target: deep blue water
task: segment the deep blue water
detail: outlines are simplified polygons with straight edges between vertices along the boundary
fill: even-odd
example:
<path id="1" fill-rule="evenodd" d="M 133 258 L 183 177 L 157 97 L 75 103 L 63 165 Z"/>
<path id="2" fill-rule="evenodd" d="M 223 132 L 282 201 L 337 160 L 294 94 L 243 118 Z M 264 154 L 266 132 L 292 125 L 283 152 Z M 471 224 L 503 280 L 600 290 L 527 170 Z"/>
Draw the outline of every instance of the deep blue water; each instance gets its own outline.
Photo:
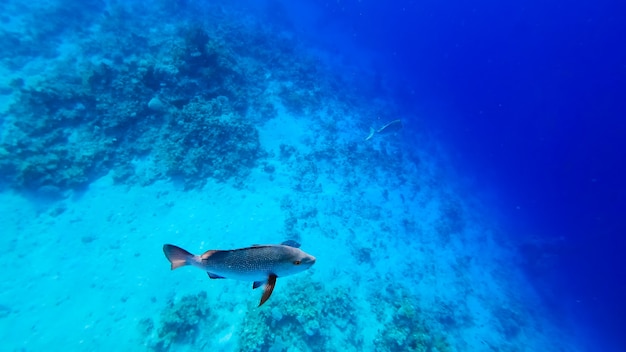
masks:
<path id="1" fill-rule="evenodd" d="M 454 165 L 484 197 L 516 242 L 533 241 L 532 250 L 521 244 L 521 254 L 529 256 L 527 275 L 558 313 L 571 317 L 603 346 L 624 350 L 626 343 L 623 332 L 626 321 L 626 242 L 625 238 L 626 180 L 626 6 L 616 1 L 535 1 L 510 4 L 499 1 L 343 1 L 337 2 L 311 1 L 302 5 L 272 3 L 267 15 L 283 19 L 355 65 L 368 65 L 381 76 L 393 99 L 404 103 L 408 111 L 415 111 L 416 121 L 435 130 L 454 157 Z M 533 267 L 537 250 L 550 258 L 549 265 Z"/>

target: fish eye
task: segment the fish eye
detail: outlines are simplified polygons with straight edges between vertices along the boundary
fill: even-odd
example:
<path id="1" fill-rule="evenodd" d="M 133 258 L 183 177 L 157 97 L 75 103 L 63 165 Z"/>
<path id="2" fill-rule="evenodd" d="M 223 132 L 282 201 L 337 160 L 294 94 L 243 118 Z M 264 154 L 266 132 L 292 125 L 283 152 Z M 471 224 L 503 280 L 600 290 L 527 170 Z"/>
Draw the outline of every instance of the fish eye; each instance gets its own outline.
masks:
<path id="1" fill-rule="evenodd" d="M 295 265 L 300 265 L 301 263 L 301 261 L 299 260 L 297 260 L 293 262 Z"/>

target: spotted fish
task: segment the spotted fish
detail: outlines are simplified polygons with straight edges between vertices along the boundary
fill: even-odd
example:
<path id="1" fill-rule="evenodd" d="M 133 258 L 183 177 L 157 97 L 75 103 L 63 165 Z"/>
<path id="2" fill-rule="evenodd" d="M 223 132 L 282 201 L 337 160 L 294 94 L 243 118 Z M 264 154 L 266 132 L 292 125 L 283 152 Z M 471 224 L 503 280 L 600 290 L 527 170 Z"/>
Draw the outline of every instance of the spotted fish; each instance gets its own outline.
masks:
<path id="1" fill-rule="evenodd" d="M 199 268 L 207 272 L 210 279 L 232 279 L 253 282 L 253 290 L 264 284 L 264 291 L 259 306 L 263 305 L 272 294 L 277 278 L 295 274 L 307 270 L 315 263 L 316 258 L 299 249 L 300 245 L 294 241 L 287 241 L 277 245 L 255 245 L 251 247 L 229 250 L 209 250 L 200 255 L 195 255 L 175 245 L 167 244 L 163 246 L 164 254 L 170 262 L 172 270 L 189 265 Z"/>

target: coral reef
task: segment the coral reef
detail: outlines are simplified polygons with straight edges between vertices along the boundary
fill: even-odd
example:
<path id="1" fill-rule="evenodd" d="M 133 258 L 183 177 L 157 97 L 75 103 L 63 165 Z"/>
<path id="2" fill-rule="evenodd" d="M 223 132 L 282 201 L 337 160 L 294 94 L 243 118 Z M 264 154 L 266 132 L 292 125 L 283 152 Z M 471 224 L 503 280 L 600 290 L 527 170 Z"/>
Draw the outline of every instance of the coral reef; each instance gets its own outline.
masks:
<path id="1" fill-rule="evenodd" d="M 283 351 L 292 350 L 307 351 L 330 350 L 350 350 L 362 346 L 361 336 L 357 334 L 356 327 L 354 323 L 356 311 L 348 289 L 344 287 L 338 287 L 329 289 L 318 283 L 311 284 L 308 280 L 291 281 L 284 294 L 274 298 L 273 304 L 257 311 L 251 310 L 245 319 L 240 329 L 239 336 L 240 351 Z M 339 339 L 344 345 L 338 344 L 338 336 L 342 336 L 344 340 Z"/>
<path id="2" fill-rule="evenodd" d="M 21 19 L 26 23 L 38 23 L 50 12 L 76 11 L 73 23 L 49 22 L 30 38 L 18 38 L 7 32 L 6 41 L 16 41 L 18 45 L 6 44 L 5 51 L 16 50 L 4 64 L 15 68 L 5 88 L 14 92 L 15 102 L 3 118 L 6 131 L 0 142 L 0 181 L 12 188 L 35 191 L 48 190 L 59 195 L 70 189 L 81 189 L 95 179 L 113 171 L 116 182 L 147 184 L 158 179 L 171 177 L 182 180 L 186 188 L 200 187 L 209 177 L 241 185 L 247 173 L 265 154 L 260 148 L 256 124 L 277 115 L 276 100 L 292 113 L 310 115 L 340 90 L 347 101 L 353 97 L 352 90 L 360 85 L 345 82 L 343 77 L 328 74 L 320 75 L 320 62 L 295 48 L 299 45 L 293 38 L 255 21 L 241 22 L 236 13 L 223 12 L 221 6 L 196 3 L 179 6 L 164 2 L 152 5 L 115 3 L 108 6 L 103 16 L 90 20 L 97 30 L 88 36 L 74 30 L 83 26 L 86 12 L 71 6 L 32 10 L 32 16 Z M 317 128 L 331 134 L 301 163 L 292 159 L 298 152 L 291 146 L 281 146 L 280 157 L 301 171 L 293 187 L 299 191 L 316 193 L 321 191 L 315 163 L 325 157 L 341 164 L 350 161 L 336 157 L 350 148 L 337 144 L 337 121 L 346 113 L 345 108 L 328 107 L 331 119 L 316 121 Z M 66 52 L 57 57 L 26 50 L 46 36 L 59 41 L 62 35 L 71 39 L 75 52 Z M 46 57 L 46 69 L 32 77 L 21 77 L 20 69 L 40 55 Z M 188 16 L 200 10 L 206 15 L 202 23 L 174 20 L 171 14 L 186 12 Z M 146 32 L 156 18 L 170 21 L 154 31 Z M 100 2 L 90 2 L 88 9 L 102 11 Z M 389 161 L 388 152 L 375 152 L 382 161 Z M 139 170 L 136 163 L 148 159 L 150 165 Z M 139 19 L 132 16 L 138 11 L 147 13 Z"/>
<path id="3" fill-rule="evenodd" d="M 186 185 L 195 185 L 208 177 L 212 177 L 222 181 L 232 177 L 243 177 L 248 170 L 254 166 L 257 159 L 260 155 L 260 146 L 257 130 L 248 122 L 238 117 L 232 110 L 227 97 L 219 96 L 207 102 L 195 100 L 186 105 L 183 109 L 174 113 L 172 119 L 167 123 L 166 128 L 170 133 L 164 134 L 159 143 L 160 147 L 156 153 L 157 158 L 164 163 L 170 175 L 183 177 Z"/>
<path id="4" fill-rule="evenodd" d="M 444 352 L 452 350 L 443 333 L 434 322 L 428 319 L 430 314 L 423 310 L 423 306 L 403 288 L 389 288 L 380 292 L 373 293 L 372 301 L 377 302 L 384 300 L 392 305 L 387 306 L 374 304 L 375 314 L 383 325 L 374 341 L 375 351 L 408 351 L 431 352 Z"/>
<path id="5" fill-rule="evenodd" d="M 195 295 L 186 295 L 177 300 L 171 299 L 162 311 L 156 327 L 152 319 L 147 318 L 140 321 L 138 327 L 141 333 L 144 337 L 145 343 L 148 347 L 156 351 L 167 351 L 175 348 L 176 345 L 187 344 L 193 344 L 199 333 L 209 322 L 213 322 L 214 318 L 211 314 L 207 297 L 205 291 Z"/>
<path id="6" fill-rule="evenodd" d="M 114 3 L 98 21 L 101 31 L 91 36 L 76 36 L 76 50 L 89 56 L 66 55 L 48 59 L 48 68 L 36 77 L 12 77 L 6 88 L 15 92 L 16 100 L 4 117 L 5 136 L 0 142 L 0 168 L 3 182 L 13 188 L 37 191 L 43 187 L 56 188 L 60 194 L 65 190 L 85 187 L 94 179 L 114 170 L 116 181 L 147 183 L 166 177 L 181 178 L 187 188 L 201 186 L 209 176 L 224 181 L 234 178 L 238 183 L 263 155 L 253 123 L 276 116 L 276 109 L 268 97 L 279 96 L 292 85 L 297 85 L 296 94 L 309 94 L 318 63 L 294 54 L 294 39 L 278 36 L 269 28 L 252 22 L 242 25 L 240 21 L 231 19 L 222 11 L 208 11 L 213 26 L 174 21 L 150 35 L 142 30 L 151 20 L 150 16 L 127 21 L 143 4 L 130 8 Z M 37 53 L 19 51 L 6 64 L 15 66 L 16 74 Z M 148 171 L 138 176 L 133 162 L 149 156 L 154 163 Z M 167 17 L 159 11 L 172 11 L 171 4 L 160 4 L 145 11 L 160 18 Z M 48 11 L 41 9 L 24 22 L 35 22 Z M 304 97 L 304 102 L 293 104 L 310 107 L 316 102 Z M 314 91 L 321 92 L 323 84 L 318 82 Z M 62 34 L 51 29 L 47 35 L 54 36 Z M 278 85 L 278 90 L 268 88 L 269 84 Z"/>

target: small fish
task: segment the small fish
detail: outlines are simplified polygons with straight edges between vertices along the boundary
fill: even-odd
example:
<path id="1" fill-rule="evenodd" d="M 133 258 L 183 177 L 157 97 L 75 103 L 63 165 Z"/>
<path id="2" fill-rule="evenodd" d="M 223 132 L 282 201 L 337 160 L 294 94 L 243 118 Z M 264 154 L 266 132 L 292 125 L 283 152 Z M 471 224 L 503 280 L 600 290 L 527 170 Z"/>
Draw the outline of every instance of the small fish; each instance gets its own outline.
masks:
<path id="1" fill-rule="evenodd" d="M 402 120 L 398 119 L 399 120 L 394 120 L 386 124 L 377 130 L 376 132 L 381 134 L 384 133 L 391 133 L 396 132 L 402 129 L 403 125 Z"/>
<path id="2" fill-rule="evenodd" d="M 394 120 L 386 124 L 377 130 L 371 127 L 370 126 L 370 131 L 368 136 L 365 138 L 365 142 L 373 138 L 376 133 L 381 134 L 397 132 L 403 128 L 403 125 L 402 120 L 398 119 L 399 120 Z"/>
<path id="3" fill-rule="evenodd" d="M 253 290 L 264 284 L 264 291 L 259 306 L 263 305 L 270 297 L 273 291 L 277 277 L 281 277 L 299 273 L 308 269 L 315 263 L 316 258 L 299 249 L 300 244 L 290 240 L 278 245 L 255 245 L 245 248 L 229 250 L 209 250 L 201 255 L 195 255 L 175 245 L 167 244 L 163 246 L 164 254 L 170 262 L 172 270 L 189 265 L 197 267 L 207 272 L 210 279 L 232 279 L 253 282 Z"/>

